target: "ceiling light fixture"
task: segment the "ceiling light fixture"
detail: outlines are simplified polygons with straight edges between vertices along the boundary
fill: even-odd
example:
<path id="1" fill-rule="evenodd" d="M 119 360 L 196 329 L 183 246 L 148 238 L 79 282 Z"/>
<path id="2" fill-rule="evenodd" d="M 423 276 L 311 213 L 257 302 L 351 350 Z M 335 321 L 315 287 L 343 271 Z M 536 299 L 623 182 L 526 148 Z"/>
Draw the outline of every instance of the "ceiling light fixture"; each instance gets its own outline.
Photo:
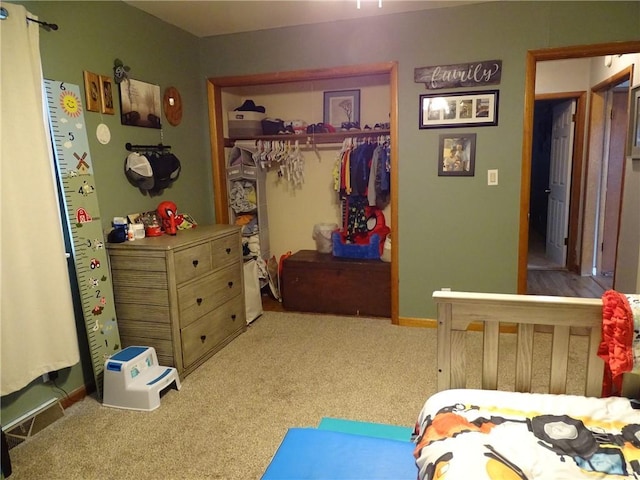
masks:
<path id="1" fill-rule="evenodd" d="M 356 0 L 357 4 L 357 9 L 360 9 L 361 7 L 361 0 Z M 382 8 L 382 0 L 378 0 L 378 8 Z"/>

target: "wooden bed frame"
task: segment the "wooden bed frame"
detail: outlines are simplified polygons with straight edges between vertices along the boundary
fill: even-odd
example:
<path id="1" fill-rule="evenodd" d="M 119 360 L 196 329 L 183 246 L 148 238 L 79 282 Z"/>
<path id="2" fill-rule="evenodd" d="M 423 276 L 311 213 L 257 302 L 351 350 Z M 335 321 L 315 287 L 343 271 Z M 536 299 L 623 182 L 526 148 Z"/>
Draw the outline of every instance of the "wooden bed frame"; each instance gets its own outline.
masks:
<path id="1" fill-rule="evenodd" d="M 483 334 L 482 389 L 496 390 L 498 378 L 498 343 L 501 330 L 516 332 L 517 338 L 514 391 L 531 392 L 534 332 L 541 330 L 552 334 L 549 393 L 558 394 L 566 393 L 567 368 L 569 357 L 569 340 L 572 335 L 588 335 L 588 349 L 584 396 L 601 397 L 604 363 L 597 355 L 601 336 L 602 300 L 597 298 L 579 298 L 525 295 L 435 291 L 432 296 L 437 305 L 438 325 L 438 390 L 466 387 L 465 334 L 473 324 L 480 324 Z M 623 387 L 623 395 L 635 399 L 640 389 L 640 375 L 626 375 Z"/>

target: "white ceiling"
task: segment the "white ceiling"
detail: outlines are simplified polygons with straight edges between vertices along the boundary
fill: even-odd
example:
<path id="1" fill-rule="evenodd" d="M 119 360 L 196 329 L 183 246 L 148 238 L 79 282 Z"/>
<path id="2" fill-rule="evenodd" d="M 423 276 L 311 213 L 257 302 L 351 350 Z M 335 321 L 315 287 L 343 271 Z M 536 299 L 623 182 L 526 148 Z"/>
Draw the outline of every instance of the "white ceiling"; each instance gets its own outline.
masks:
<path id="1" fill-rule="evenodd" d="M 436 8 L 440 8 L 480 2 L 457 0 L 444 1 L 426 0 L 381 0 L 383 6 L 379 9 L 379 0 L 360 0 L 360 9 L 357 8 L 357 0 L 181 0 L 154 1 L 150 0 L 125 0 L 128 4 L 195 35 L 202 37 L 260 30 L 290 26 L 330 22 L 341 20 Z"/>

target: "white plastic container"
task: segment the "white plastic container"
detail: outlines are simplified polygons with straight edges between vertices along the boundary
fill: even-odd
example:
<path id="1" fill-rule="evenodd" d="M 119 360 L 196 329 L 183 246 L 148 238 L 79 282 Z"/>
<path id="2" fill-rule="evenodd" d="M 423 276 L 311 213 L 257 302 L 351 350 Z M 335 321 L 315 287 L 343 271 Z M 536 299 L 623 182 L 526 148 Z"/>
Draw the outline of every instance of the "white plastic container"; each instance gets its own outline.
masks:
<path id="1" fill-rule="evenodd" d="M 316 248 L 318 252 L 323 253 L 332 253 L 332 232 L 337 229 L 338 229 L 338 225 L 334 223 L 320 223 L 314 225 L 313 230 L 312 238 L 316 241 Z"/>
<path id="2" fill-rule="evenodd" d="M 145 228 L 143 224 L 130 224 L 129 227 L 133 232 L 134 238 L 137 239 L 141 239 L 145 237 Z"/>

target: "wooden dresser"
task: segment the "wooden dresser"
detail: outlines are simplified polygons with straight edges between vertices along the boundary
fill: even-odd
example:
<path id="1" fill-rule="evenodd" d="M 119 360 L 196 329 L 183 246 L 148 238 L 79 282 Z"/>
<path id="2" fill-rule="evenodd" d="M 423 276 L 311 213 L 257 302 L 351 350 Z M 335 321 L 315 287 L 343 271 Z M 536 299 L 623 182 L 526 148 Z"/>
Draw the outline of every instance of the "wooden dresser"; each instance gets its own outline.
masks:
<path id="1" fill-rule="evenodd" d="M 243 283 L 242 252 L 239 227 L 227 225 L 207 225 L 188 230 L 179 230 L 176 236 L 166 235 L 107 245 L 113 282 L 117 320 L 122 346 L 140 345 L 155 347 L 160 365 L 175 367 L 183 378 L 246 329 Z"/>

